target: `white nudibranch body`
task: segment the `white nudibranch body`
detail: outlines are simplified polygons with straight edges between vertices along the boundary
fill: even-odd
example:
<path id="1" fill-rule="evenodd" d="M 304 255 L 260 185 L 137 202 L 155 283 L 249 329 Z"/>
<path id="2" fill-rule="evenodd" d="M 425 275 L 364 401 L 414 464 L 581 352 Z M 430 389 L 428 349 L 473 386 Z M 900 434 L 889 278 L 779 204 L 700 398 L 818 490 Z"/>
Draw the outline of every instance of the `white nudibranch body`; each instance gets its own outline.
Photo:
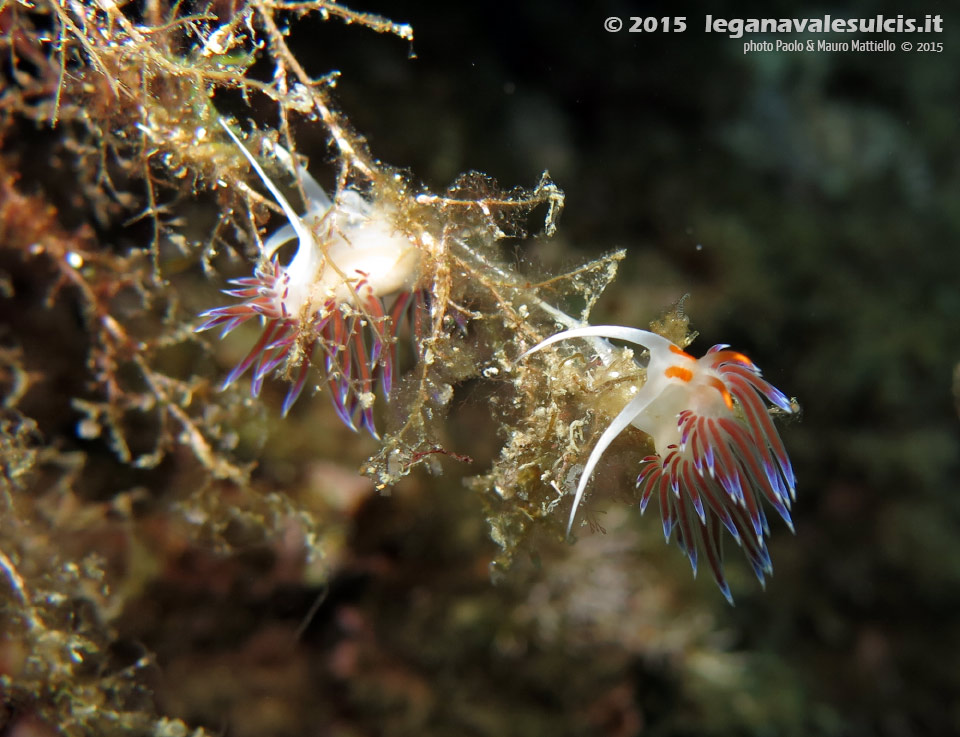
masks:
<path id="1" fill-rule="evenodd" d="M 358 306 L 368 297 L 381 297 L 412 289 L 417 279 L 422 251 L 407 236 L 397 230 L 395 223 L 396 213 L 384 207 L 376 207 L 355 190 L 345 190 L 334 205 L 327 203 L 325 208 L 315 207 L 300 219 L 309 237 L 300 236 L 297 253 L 285 269 L 289 279 L 285 302 L 291 312 L 297 312 L 306 305 L 323 304 L 331 300 L 339 304 L 351 303 Z M 294 228 L 285 227 L 264 242 L 264 257 L 272 258 L 278 249 L 299 235 Z"/>
<path id="2" fill-rule="evenodd" d="M 305 305 L 324 304 L 328 302 L 361 304 L 366 297 L 384 297 L 413 288 L 418 276 L 422 252 L 417 243 L 398 229 L 396 209 L 369 200 L 354 189 L 344 189 L 334 202 L 304 167 L 296 167 L 309 206 L 306 213 L 300 216 L 229 127 L 221 120 L 222 126 L 236 143 L 283 210 L 289 222 L 263 243 L 263 256 L 271 260 L 280 248 L 294 239 L 298 239 L 298 248 L 293 258 L 284 270 L 288 278 L 288 292 L 283 302 L 290 313 L 299 312 Z M 293 157 L 279 146 L 275 146 L 279 158 L 289 165 Z"/>
<path id="3" fill-rule="evenodd" d="M 293 156 L 276 144 L 273 153 L 291 172 L 296 172 L 306 201 L 306 212 L 300 216 L 231 129 L 221 120 L 221 125 L 242 152 L 287 217 L 287 223 L 263 242 L 261 261 L 253 277 L 232 280 L 239 288 L 226 291 L 244 302 L 207 311 L 198 331 L 221 327 L 223 336 L 252 317 L 260 317 L 264 326 L 260 339 L 226 379 L 225 387 L 253 368 L 252 394 L 259 395 L 265 375 L 278 368 L 296 371 L 282 409 L 285 415 L 302 390 L 315 348 L 321 348 L 324 358 L 323 370 L 329 383 L 334 407 L 342 421 L 356 431 L 358 423 L 376 437 L 371 399 L 374 379 L 379 376 L 385 395 L 390 393 L 396 360 L 394 343 L 400 326 L 407 321 L 414 323 L 415 339 L 419 342 L 420 311 L 424 308 L 426 293 L 418 287 L 424 252 L 417 238 L 399 227 L 397 206 L 373 200 L 347 187 L 333 201 L 304 167 L 294 165 Z M 278 250 L 295 239 L 298 244 L 293 258 L 285 265 L 280 264 Z"/>
<path id="4" fill-rule="evenodd" d="M 642 512 L 654 494 L 658 497 L 666 539 L 676 529 L 678 542 L 696 573 L 698 549 L 703 549 L 722 593 L 733 602 L 722 572 L 721 530 L 725 528 L 742 548 L 761 583 L 773 572 L 765 541 L 769 528 L 760 499 L 766 499 L 792 530 L 789 508 L 795 496 L 795 478 L 790 462 L 766 407 L 768 403 L 786 414 L 796 411 L 788 398 L 762 378 L 760 371 L 747 357 L 717 344 L 699 360 L 656 333 L 619 326 L 586 326 L 561 332 L 531 348 L 522 357 L 569 338 L 625 340 L 648 350 L 645 381 L 604 430 L 587 460 L 577 486 L 567 529 L 568 535 L 589 480 L 605 450 L 624 429 L 631 425 L 651 436 L 657 454 L 646 458 L 637 481 Z M 608 360 L 613 349 L 600 351 L 601 359 Z"/>

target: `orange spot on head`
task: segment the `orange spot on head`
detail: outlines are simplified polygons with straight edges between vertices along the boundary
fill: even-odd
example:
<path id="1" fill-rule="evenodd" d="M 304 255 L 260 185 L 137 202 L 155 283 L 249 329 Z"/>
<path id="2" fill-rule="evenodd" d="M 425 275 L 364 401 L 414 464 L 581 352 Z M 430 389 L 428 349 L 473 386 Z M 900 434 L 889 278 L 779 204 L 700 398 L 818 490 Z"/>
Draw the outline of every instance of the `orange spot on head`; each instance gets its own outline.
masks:
<path id="1" fill-rule="evenodd" d="M 732 410 L 734 406 L 732 398 L 724 383 L 718 377 L 710 377 L 707 382 L 720 392 L 727 407 Z"/>
<path id="2" fill-rule="evenodd" d="M 750 367 L 754 366 L 753 362 L 745 355 L 738 352 L 726 350 L 707 355 L 714 364 L 720 363 L 733 362 Z"/>
<path id="3" fill-rule="evenodd" d="M 683 350 L 675 345 L 671 344 L 668 349 L 673 353 L 682 356 L 691 360 L 696 360 L 693 356 Z"/>
<path id="4" fill-rule="evenodd" d="M 689 369 L 675 365 L 667 368 L 664 373 L 667 378 L 678 378 L 685 382 L 690 382 L 693 377 L 693 372 Z"/>

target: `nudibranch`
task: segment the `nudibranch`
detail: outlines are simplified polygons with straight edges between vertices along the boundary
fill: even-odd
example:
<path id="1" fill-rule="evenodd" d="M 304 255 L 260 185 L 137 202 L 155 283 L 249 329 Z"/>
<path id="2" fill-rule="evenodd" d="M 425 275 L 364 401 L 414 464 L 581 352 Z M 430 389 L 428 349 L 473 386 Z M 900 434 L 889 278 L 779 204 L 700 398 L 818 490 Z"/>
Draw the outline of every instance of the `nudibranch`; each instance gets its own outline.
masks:
<path id="1" fill-rule="evenodd" d="M 263 327 L 258 341 L 224 381 L 224 389 L 252 368 L 251 394 L 258 397 L 267 374 L 281 369 L 292 382 L 281 408 L 285 416 L 304 387 L 315 352 L 323 353 L 323 368 L 335 410 L 342 421 L 355 431 L 360 425 L 377 438 L 373 417 L 374 385 L 378 376 L 385 396 L 389 395 L 395 374 L 397 333 L 403 323 L 411 323 L 416 334 L 420 332 L 420 318 L 427 296 L 417 286 L 424 254 L 417 240 L 398 227 L 397 207 L 373 201 L 354 189 L 345 188 L 332 200 L 303 166 L 295 167 L 306 202 L 306 213 L 300 216 L 233 131 L 221 120 L 221 124 L 282 209 L 288 222 L 262 243 L 261 258 L 253 276 L 232 280 L 234 288 L 224 292 L 243 301 L 201 313 L 205 320 L 196 331 L 222 328 L 221 338 L 251 318 L 260 318 Z M 278 250 L 295 239 L 298 247 L 288 264 L 281 265 Z M 295 169 L 291 155 L 275 144 L 274 155 L 291 170 Z"/>
<path id="2" fill-rule="evenodd" d="M 768 410 L 768 404 L 787 414 L 796 410 L 787 397 L 763 378 L 760 371 L 746 356 L 717 344 L 698 360 L 662 336 L 651 332 L 619 326 L 586 326 L 557 333 L 527 351 L 524 356 L 570 338 L 619 339 L 641 347 L 649 353 L 645 381 L 605 429 L 590 454 L 578 482 L 567 528 L 568 535 L 591 475 L 610 444 L 630 424 L 651 437 L 656 453 L 645 458 L 637 480 L 642 513 L 654 495 L 658 499 L 665 538 L 669 541 L 673 531 L 696 576 L 698 549 L 703 550 L 718 586 L 729 603 L 733 600 L 722 569 L 721 530 L 726 529 L 744 552 L 761 585 L 773 570 L 765 539 L 770 530 L 761 500 L 765 499 L 793 531 L 790 508 L 795 498 L 795 478 L 792 466 Z"/>

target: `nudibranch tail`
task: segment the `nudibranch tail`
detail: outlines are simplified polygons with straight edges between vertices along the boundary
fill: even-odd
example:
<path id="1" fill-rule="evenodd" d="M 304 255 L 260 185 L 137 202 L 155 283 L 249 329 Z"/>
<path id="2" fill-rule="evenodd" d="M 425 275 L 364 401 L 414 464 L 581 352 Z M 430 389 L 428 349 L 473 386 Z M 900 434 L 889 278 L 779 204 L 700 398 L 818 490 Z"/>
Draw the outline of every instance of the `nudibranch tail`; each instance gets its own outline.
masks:
<path id="1" fill-rule="evenodd" d="M 698 360 L 663 337 L 647 331 L 617 326 L 587 326 L 557 333 L 526 352 L 524 356 L 569 338 L 610 338 L 628 341 L 649 350 L 645 382 L 604 430 L 590 454 L 576 490 L 567 529 L 568 535 L 590 477 L 604 452 L 627 426 L 633 425 L 653 438 L 656 454 L 645 458 L 637 480 L 641 513 L 655 496 L 659 504 L 664 534 L 668 542 L 673 533 L 696 575 L 699 551 L 703 552 L 721 592 L 732 604 L 732 597 L 723 573 L 722 530 L 726 530 L 742 550 L 762 585 L 773 570 L 766 544 L 769 527 L 762 503 L 765 499 L 793 531 L 790 507 L 795 498 L 796 475 L 768 410 L 768 404 L 787 414 L 795 411 L 790 399 L 764 379 L 748 357 L 717 344 Z"/>

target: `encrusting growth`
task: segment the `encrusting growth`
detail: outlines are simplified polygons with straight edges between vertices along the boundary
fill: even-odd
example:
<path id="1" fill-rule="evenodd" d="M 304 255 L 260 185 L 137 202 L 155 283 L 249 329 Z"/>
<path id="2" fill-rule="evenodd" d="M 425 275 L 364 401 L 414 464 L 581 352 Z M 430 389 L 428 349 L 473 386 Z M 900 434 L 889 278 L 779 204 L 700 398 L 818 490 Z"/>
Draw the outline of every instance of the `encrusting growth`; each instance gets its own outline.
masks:
<path id="1" fill-rule="evenodd" d="M 253 368 L 252 395 L 258 396 L 266 375 L 280 368 L 293 378 L 281 410 L 286 414 L 303 389 L 314 353 L 321 350 L 333 405 L 341 420 L 354 431 L 360 425 L 377 438 L 373 417 L 374 383 L 378 375 L 385 396 L 391 392 L 395 370 L 397 333 L 404 323 L 411 322 L 415 333 L 420 333 L 419 317 L 427 296 L 416 288 L 423 254 L 419 244 L 396 226 L 396 212 L 346 187 L 333 201 L 304 167 L 296 167 L 307 203 L 306 212 L 299 216 L 233 131 L 221 119 L 221 123 L 285 213 L 288 223 L 263 242 L 261 260 L 253 276 L 231 281 L 237 288 L 224 292 L 243 301 L 238 304 L 212 309 L 200 315 L 206 319 L 196 331 L 222 328 L 221 338 L 249 319 L 259 316 L 264 324 L 260 339 L 223 382 L 226 387 Z M 294 239 L 299 243 L 293 259 L 284 267 L 277 256 L 279 249 Z M 277 145 L 276 156 L 292 170 L 292 156 Z"/>
<path id="2" fill-rule="evenodd" d="M 725 528 L 744 552 L 761 584 L 773 569 L 764 539 L 770 529 L 760 500 L 764 498 L 793 530 L 789 509 L 795 497 L 795 479 L 792 466 L 766 407 L 768 403 L 787 414 L 794 411 L 789 399 L 762 377 L 760 371 L 747 357 L 718 344 L 698 360 L 659 334 L 620 326 L 586 326 L 557 333 L 527 351 L 523 357 L 570 338 L 614 338 L 641 346 L 649 352 L 645 382 L 604 430 L 586 462 L 577 487 L 567 529 L 568 535 L 590 478 L 604 452 L 622 431 L 631 425 L 652 436 L 657 455 L 647 457 L 636 481 L 641 492 L 640 507 L 643 512 L 654 495 L 658 498 L 666 540 L 676 530 L 678 544 L 686 554 L 696 575 L 699 548 L 703 549 L 715 579 L 726 599 L 733 600 L 722 570 L 721 532 Z"/>

